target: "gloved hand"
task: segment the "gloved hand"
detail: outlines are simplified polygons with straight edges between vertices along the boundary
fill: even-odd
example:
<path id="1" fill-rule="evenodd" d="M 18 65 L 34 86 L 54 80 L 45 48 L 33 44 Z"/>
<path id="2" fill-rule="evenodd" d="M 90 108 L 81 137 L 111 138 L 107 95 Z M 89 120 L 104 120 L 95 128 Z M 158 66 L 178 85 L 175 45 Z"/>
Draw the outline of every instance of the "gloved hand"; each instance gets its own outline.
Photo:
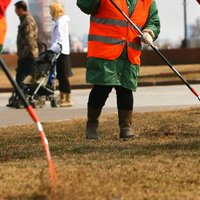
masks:
<path id="1" fill-rule="evenodd" d="M 141 38 L 142 42 L 148 45 L 152 45 L 153 41 L 153 39 L 150 33 L 149 33 L 145 31 L 144 33 L 143 31 L 143 36 Z"/>

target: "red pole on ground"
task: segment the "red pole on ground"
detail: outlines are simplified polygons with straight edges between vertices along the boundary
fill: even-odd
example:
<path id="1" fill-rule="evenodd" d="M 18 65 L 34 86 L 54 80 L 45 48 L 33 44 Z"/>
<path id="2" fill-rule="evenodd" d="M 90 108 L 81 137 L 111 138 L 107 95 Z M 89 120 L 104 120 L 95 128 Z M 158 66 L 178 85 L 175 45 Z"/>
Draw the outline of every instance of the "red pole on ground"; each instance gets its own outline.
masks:
<path id="1" fill-rule="evenodd" d="M 46 154 L 46 156 L 48 163 L 49 171 L 51 180 L 52 188 L 55 189 L 56 189 L 57 183 L 57 176 L 52 158 L 51 157 L 49 148 L 48 141 L 43 130 L 43 128 L 38 117 L 36 113 L 32 107 L 27 101 L 24 95 L 16 82 L 12 77 L 8 69 L 3 61 L 0 56 L 0 65 L 11 83 L 17 94 L 22 101 L 27 111 L 33 120 L 36 124 L 39 131 L 40 137 L 42 141 L 42 144 Z"/>

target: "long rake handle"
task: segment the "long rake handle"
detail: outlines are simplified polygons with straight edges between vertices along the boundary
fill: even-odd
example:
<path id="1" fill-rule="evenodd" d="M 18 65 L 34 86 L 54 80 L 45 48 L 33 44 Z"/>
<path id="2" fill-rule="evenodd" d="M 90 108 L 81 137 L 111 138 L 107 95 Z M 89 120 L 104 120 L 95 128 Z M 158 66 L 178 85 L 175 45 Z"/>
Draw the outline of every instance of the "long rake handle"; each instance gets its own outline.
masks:
<path id="1" fill-rule="evenodd" d="M 46 155 L 49 167 L 49 170 L 52 184 L 53 188 L 56 188 L 57 180 L 57 176 L 53 162 L 52 158 L 51 157 L 49 148 L 48 141 L 46 137 L 41 124 L 38 117 L 37 117 L 36 113 L 32 107 L 27 101 L 24 95 L 16 82 L 12 77 L 8 69 L 3 61 L 1 57 L 0 58 L 0 65 L 5 73 L 7 77 L 16 91 L 19 97 L 22 101 L 27 111 L 33 120 L 37 125 L 40 135 L 42 142 Z"/>
<path id="2" fill-rule="evenodd" d="M 154 51 L 165 61 L 165 64 L 166 62 L 168 66 L 173 70 L 176 75 L 178 75 L 178 76 L 185 84 L 198 99 L 200 102 L 200 97 L 199 95 L 195 90 L 188 82 L 187 80 L 183 78 L 183 77 L 173 66 L 156 47 L 152 44 L 151 46 Z"/>
<path id="3" fill-rule="evenodd" d="M 200 102 L 200 97 L 198 93 L 196 92 L 194 88 L 191 87 L 191 86 L 183 77 L 172 65 L 164 55 L 160 52 L 158 48 L 157 48 L 152 44 L 150 45 L 151 47 L 162 59 L 173 71 L 185 84 L 198 99 Z M 137 30 L 141 37 L 143 37 L 143 33 L 132 21 L 119 7 L 113 0 L 110 0 L 110 1 L 121 14 L 128 20 L 133 27 Z"/>

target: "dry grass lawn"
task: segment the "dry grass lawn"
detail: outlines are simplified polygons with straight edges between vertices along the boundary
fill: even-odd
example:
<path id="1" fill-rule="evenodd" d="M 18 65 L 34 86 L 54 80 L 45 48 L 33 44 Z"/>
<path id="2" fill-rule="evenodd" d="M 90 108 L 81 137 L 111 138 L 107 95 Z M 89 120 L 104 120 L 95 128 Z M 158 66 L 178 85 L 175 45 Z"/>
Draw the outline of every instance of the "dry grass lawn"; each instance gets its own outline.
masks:
<path id="1" fill-rule="evenodd" d="M 147 82 L 151 82 L 156 83 L 154 82 L 169 81 L 180 81 L 181 84 L 182 82 L 172 70 L 167 66 L 144 66 L 146 67 L 141 67 L 140 72 L 140 77 L 139 81 L 140 83 Z M 199 74 L 200 72 L 200 64 L 194 64 L 192 65 L 180 65 L 174 66 L 181 74 L 186 80 L 190 81 L 195 80 L 200 82 Z M 82 68 L 73 68 L 72 70 L 74 74 L 74 76 L 70 77 L 70 81 L 72 85 L 85 84 L 86 84 L 85 75 L 86 70 L 83 66 Z M 0 87 L 3 88 L 11 88 L 11 86 L 7 78 L 3 72 L 1 68 L 0 69 Z M 14 68 L 9 69 L 14 78 L 16 73 Z"/>
<path id="2" fill-rule="evenodd" d="M 84 139 L 85 119 L 78 119 L 54 123 L 44 123 L 43 126 L 50 144 L 51 153 L 54 160 L 59 179 L 57 191 L 53 194 L 51 192 L 47 163 L 38 133 L 37 129 L 33 126 L 17 126 L 4 128 L 0 128 L 0 150 L 1 154 L 0 159 L 0 199 L 11 200 L 43 200 L 47 199 L 64 200 L 155 200 L 200 200 L 200 136 L 199 132 L 200 124 L 200 112 L 199 108 L 191 108 L 191 109 L 163 112 L 141 113 L 135 113 L 133 116 L 134 121 L 133 128 L 140 136 L 138 139 L 125 141 L 118 138 L 118 124 L 116 114 L 107 115 L 100 117 L 100 125 L 99 129 L 101 137 L 98 141 L 88 141 Z"/>

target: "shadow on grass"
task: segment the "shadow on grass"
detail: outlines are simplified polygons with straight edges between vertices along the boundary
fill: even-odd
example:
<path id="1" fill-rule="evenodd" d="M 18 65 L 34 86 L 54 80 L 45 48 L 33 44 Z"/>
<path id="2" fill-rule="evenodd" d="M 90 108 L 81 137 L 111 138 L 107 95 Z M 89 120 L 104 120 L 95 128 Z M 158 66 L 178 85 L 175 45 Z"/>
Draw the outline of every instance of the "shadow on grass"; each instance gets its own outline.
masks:
<path id="1" fill-rule="evenodd" d="M 187 141 L 187 140 L 182 141 L 183 137 L 180 137 L 179 140 L 174 140 L 167 142 L 163 144 L 155 141 L 146 143 L 141 139 L 129 141 L 125 141 L 118 139 L 114 142 L 110 140 L 105 141 L 102 137 L 100 141 L 92 141 L 80 140 L 80 144 L 78 140 L 69 142 L 57 141 L 56 144 L 52 143 L 52 147 L 50 144 L 50 149 L 53 156 L 61 157 L 67 155 L 69 156 L 72 155 L 77 158 L 81 155 L 93 154 L 101 156 L 112 154 L 112 157 L 115 156 L 131 157 L 136 156 L 143 156 L 145 155 L 152 156 L 165 153 L 171 153 L 176 154 L 181 152 L 186 153 L 194 153 L 200 150 L 200 142 L 199 138 L 195 137 L 191 138 Z M 31 143 L 23 143 L 13 144 L 11 139 L 4 144 L 5 145 L 1 144 L 1 151 L 0 162 L 6 162 L 13 161 L 18 159 L 23 160 L 37 158 L 45 158 L 45 154 L 40 141 L 38 140 L 32 140 Z M 6 146 L 7 143 L 10 146 Z"/>
<path id="2" fill-rule="evenodd" d="M 24 200 L 22 199 L 27 200 L 46 200 L 49 198 L 45 195 L 42 195 L 34 194 L 30 196 L 28 196 L 21 194 L 23 195 L 15 196 L 17 195 L 12 196 L 8 196 L 3 199 L 8 200 Z"/>
<path id="3" fill-rule="evenodd" d="M 124 146 L 117 146 L 119 145 L 114 146 L 108 145 L 99 147 L 95 146 L 89 146 L 85 145 L 73 148 L 67 151 L 73 154 L 82 154 L 99 153 L 108 154 L 110 153 L 123 154 L 123 156 L 127 156 L 126 155 L 131 157 L 135 155 L 139 156 L 140 154 L 141 156 L 148 155 L 161 154 L 165 152 L 166 153 L 173 152 L 175 153 L 179 151 L 185 151 L 195 152 L 200 150 L 200 141 L 195 141 L 191 142 L 185 143 L 184 144 L 177 142 L 177 143 L 157 144 L 150 144 L 146 145 L 136 144 L 132 144 Z M 55 150 L 58 151 L 58 150 L 59 149 Z"/>

